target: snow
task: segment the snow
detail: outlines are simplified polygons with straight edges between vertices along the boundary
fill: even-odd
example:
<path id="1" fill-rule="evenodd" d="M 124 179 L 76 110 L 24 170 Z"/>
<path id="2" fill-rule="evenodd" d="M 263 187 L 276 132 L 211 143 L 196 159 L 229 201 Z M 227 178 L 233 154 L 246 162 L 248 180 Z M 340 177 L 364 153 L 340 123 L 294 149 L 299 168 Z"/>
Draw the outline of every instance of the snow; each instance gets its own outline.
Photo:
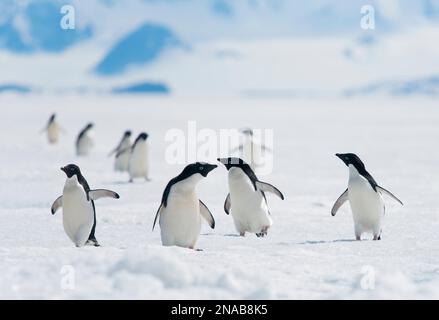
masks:
<path id="1" fill-rule="evenodd" d="M 437 168 L 437 151 L 439 113 L 435 99 L 371 99 L 280 99 L 167 97 L 109 96 L 55 96 L 2 94 L 0 98 L 2 113 L 0 120 L 0 182 L 0 298 L 93 299 L 176 299 L 262 299 L 439 298 L 438 205 L 439 178 Z M 274 222 L 267 237 L 262 239 L 255 236 L 237 237 L 231 217 L 225 214 L 222 207 L 227 191 L 227 174 L 224 168 L 215 169 L 198 186 L 198 195 L 212 212 L 216 220 L 216 228 L 212 231 L 205 223 L 197 245 L 204 251 L 161 247 L 159 230 L 151 231 L 153 220 L 166 183 L 181 171 L 185 164 L 169 165 L 164 158 L 166 146 L 165 135 L 170 129 L 180 128 L 186 133 L 189 120 L 197 120 L 197 128 L 223 129 L 249 127 L 274 130 L 274 168 L 272 173 L 259 178 L 278 187 L 285 195 L 284 202 L 271 195 L 268 199 Z M 386 198 L 387 211 L 381 241 L 354 241 L 352 218 L 348 206 L 342 207 L 335 218 L 330 215 L 331 205 L 346 188 L 348 172 L 343 163 L 333 155 L 337 152 L 356 152 L 364 161 L 369 171 L 379 183 L 404 201 L 404 208 Z M 97 202 L 97 236 L 102 248 L 75 248 L 63 231 L 61 212 L 51 216 L 50 205 L 61 194 L 65 178 L 59 167 L 71 162 L 78 163 L 91 187 L 111 188 L 121 195 L 121 200 L 103 199 Z M 112 172 L 113 160 L 106 155 L 118 142 L 125 129 L 132 129 L 134 135 L 146 130 L 150 135 L 151 181 L 129 184 L 127 175 Z M 73 153 L 76 133 L 91 119 L 96 125 L 96 148 L 90 157 L 78 159 Z M 66 131 L 58 145 L 50 146 L 39 132 L 52 112 L 57 112 L 59 121 Z"/>

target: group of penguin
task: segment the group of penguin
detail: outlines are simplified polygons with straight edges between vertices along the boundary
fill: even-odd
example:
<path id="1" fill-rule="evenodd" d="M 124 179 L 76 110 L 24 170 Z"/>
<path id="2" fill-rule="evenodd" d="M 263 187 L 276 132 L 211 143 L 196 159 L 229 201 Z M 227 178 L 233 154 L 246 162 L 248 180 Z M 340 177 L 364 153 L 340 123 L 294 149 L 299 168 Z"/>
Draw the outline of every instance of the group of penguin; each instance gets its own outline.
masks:
<path id="1" fill-rule="evenodd" d="M 149 181 L 148 175 L 149 171 L 148 164 L 148 149 L 147 144 L 148 134 L 144 132 L 139 134 L 133 144 L 131 142 L 132 131 L 126 130 L 121 140 L 115 149 L 110 152 L 109 156 L 115 155 L 114 170 L 120 172 L 128 172 L 130 177 L 130 182 L 137 178 L 142 178 Z M 93 133 L 94 123 L 88 123 L 80 132 L 77 137 L 75 145 L 77 156 L 88 156 L 94 147 L 94 138 Z M 47 124 L 43 130 L 47 135 L 48 142 L 51 144 L 55 144 L 58 142 L 60 134 L 63 130 L 56 119 L 56 114 L 52 114 Z"/>
<path id="2" fill-rule="evenodd" d="M 186 166 L 180 174 L 169 181 L 164 190 L 159 207 L 154 218 L 153 230 L 158 220 L 160 228 L 162 245 L 167 246 L 177 246 L 196 250 L 196 244 L 200 234 L 202 217 L 213 230 L 216 221 L 209 209 L 198 197 L 196 191 L 197 184 L 218 166 L 210 163 L 196 162 Z M 273 223 L 266 199 L 266 193 L 272 193 L 284 201 L 284 195 L 275 186 L 259 180 L 252 167 L 241 158 L 230 157 L 217 159 L 228 171 L 229 194 L 225 197 L 224 212 L 232 216 L 235 227 L 240 236 L 253 232 L 258 237 L 265 237 Z M 385 212 L 385 207 L 382 196 L 387 195 L 403 205 L 400 200 L 389 191 L 378 185 L 366 169 L 364 164 L 358 156 L 352 153 L 336 154 L 349 168 L 348 187 L 336 201 L 331 211 L 333 217 L 345 202 L 349 201 L 354 221 L 354 229 L 356 240 L 361 240 L 362 233 L 372 233 L 374 240 L 381 240 L 382 222 Z M 104 189 L 91 189 L 78 166 L 73 163 L 60 168 L 67 175 L 62 195 L 55 200 L 51 208 L 52 215 L 62 206 L 64 230 L 73 243 L 79 248 L 85 245 L 100 246 L 95 236 L 96 224 L 96 216 L 95 201 L 101 198 L 120 198 L 116 192 Z M 126 131 L 118 147 L 109 154 L 116 154 L 115 171 L 129 171 L 131 178 L 142 176 L 148 179 L 147 169 L 142 171 L 137 166 L 142 167 L 139 163 L 145 162 L 147 151 L 145 143 L 148 136 L 144 133 L 140 134 L 131 147 L 129 139 L 131 132 Z M 87 133 L 92 126 L 88 125 L 80 134 L 77 141 L 77 149 L 85 150 L 93 142 Z M 54 143 L 54 132 L 58 133 L 60 128 L 52 116 L 47 127 L 48 139 L 50 143 Z M 88 136 L 90 141 L 82 140 Z M 52 128 L 55 124 L 59 128 Z"/>

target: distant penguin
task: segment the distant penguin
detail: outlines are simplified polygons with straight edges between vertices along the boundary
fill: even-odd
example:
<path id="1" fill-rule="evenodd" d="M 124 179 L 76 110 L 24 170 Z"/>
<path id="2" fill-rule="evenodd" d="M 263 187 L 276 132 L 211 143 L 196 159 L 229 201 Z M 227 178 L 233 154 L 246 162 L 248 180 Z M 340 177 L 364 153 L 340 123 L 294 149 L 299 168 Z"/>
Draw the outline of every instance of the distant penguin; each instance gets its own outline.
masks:
<path id="1" fill-rule="evenodd" d="M 79 134 L 76 141 L 76 147 L 77 155 L 80 156 L 85 156 L 89 155 L 90 152 L 94 146 L 94 140 L 93 131 L 94 125 L 93 123 L 89 123 Z"/>
<path id="2" fill-rule="evenodd" d="M 225 201 L 224 208 L 225 212 L 232 215 L 236 229 L 241 236 L 245 236 L 245 232 L 255 233 L 257 237 L 262 237 L 266 235 L 273 222 L 272 221 L 265 194 L 265 192 L 270 192 L 276 195 L 284 201 L 284 196 L 278 189 L 270 184 L 260 181 L 255 174 L 249 165 L 240 158 L 218 158 L 219 162 L 223 163 L 228 171 L 228 179 L 230 192 L 227 196 Z"/>
<path id="3" fill-rule="evenodd" d="M 382 194 L 386 194 L 398 202 L 402 205 L 401 201 L 389 191 L 379 186 L 374 179 L 366 170 L 365 166 L 358 156 L 352 153 L 336 154 L 349 168 L 349 176 L 348 187 L 336 201 L 331 211 L 332 216 L 335 216 L 338 210 L 345 202 L 349 200 L 354 222 L 354 228 L 356 240 L 361 240 L 361 235 L 366 232 L 371 232 L 373 235 L 373 240 L 381 240 L 382 226 L 382 219 L 385 213 L 385 206 L 382 198 Z"/>
<path id="4" fill-rule="evenodd" d="M 128 169 L 130 177 L 130 183 L 136 178 L 144 178 L 145 180 L 149 180 L 149 168 L 148 149 L 148 145 L 147 141 L 148 135 L 147 133 L 141 133 L 136 139 L 131 149 Z"/>
<path id="5" fill-rule="evenodd" d="M 249 128 L 245 128 L 240 131 L 242 134 L 244 139 L 243 143 L 236 148 L 232 150 L 232 154 L 239 150 L 240 157 L 247 162 L 254 171 L 263 164 L 262 161 L 262 155 L 263 151 L 272 151 L 255 138 L 254 134 L 253 129 Z"/>
<path id="6" fill-rule="evenodd" d="M 113 191 L 102 189 L 91 190 L 87 182 L 81 173 L 79 167 L 73 164 L 61 168 L 67 176 L 62 195 L 56 199 L 51 208 L 52 215 L 61 207 L 63 208 L 63 224 L 65 232 L 74 244 L 78 247 L 86 245 L 100 246 L 95 236 L 96 222 L 96 213 L 94 201 L 101 198 L 108 197 L 118 199 L 119 195 Z"/>
<path id="7" fill-rule="evenodd" d="M 124 134 L 120 142 L 116 148 L 112 151 L 110 152 L 109 156 L 110 156 L 115 153 L 115 158 L 114 169 L 115 171 L 124 172 L 128 171 L 129 162 L 131 151 L 131 131 L 127 130 Z"/>
<path id="8" fill-rule="evenodd" d="M 207 207 L 198 197 L 196 193 L 196 186 L 198 182 L 207 176 L 207 174 L 218 166 L 210 164 L 198 162 L 189 165 L 176 177 L 170 180 L 165 189 L 162 198 L 161 203 L 154 219 L 153 230 L 158 218 L 161 231 L 161 238 L 163 246 L 177 246 L 194 249 L 200 233 L 202 216 L 213 230 L 215 226 L 215 221 L 211 213 Z"/>
<path id="9" fill-rule="evenodd" d="M 55 144 L 59 141 L 59 137 L 61 129 L 61 128 L 57 121 L 56 120 L 56 113 L 52 114 L 46 126 L 43 130 L 47 133 L 47 138 L 49 143 L 51 144 Z"/>

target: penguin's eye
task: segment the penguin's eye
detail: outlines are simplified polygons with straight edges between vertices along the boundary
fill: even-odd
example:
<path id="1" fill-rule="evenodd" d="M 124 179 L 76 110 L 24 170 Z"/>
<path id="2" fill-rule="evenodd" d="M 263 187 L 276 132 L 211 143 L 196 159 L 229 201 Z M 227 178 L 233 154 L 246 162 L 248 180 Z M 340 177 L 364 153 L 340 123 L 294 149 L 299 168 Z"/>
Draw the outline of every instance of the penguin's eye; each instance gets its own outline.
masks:
<path id="1" fill-rule="evenodd" d="M 202 166 L 200 166 L 199 169 L 201 171 L 205 168 Z"/>

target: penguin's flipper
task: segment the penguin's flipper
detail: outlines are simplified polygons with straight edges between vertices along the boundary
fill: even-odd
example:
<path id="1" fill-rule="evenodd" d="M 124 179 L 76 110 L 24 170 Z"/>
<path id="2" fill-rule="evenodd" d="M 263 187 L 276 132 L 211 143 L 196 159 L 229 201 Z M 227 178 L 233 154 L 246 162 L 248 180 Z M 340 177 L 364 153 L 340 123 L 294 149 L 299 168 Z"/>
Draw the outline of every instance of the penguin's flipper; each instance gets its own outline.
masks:
<path id="1" fill-rule="evenodd" d="M 389 191 L 380 186 L 377 186 L 377 188 L 381 193 L 385 194 L 390 197 L 394 199 L 396 201 L 402 205 L 403 205 L 403 202 L 399 199 L 393 194 Z"/>
<path id="2" fill-rule="evenodd" d="M 284 200 L 284 196 L 283 195 L 277 188 L 270 184 L 264 182 L 258 181 L 256 181 L 256 185 L 258 189 L 264 192 L 270 192 L 276 195 L 281 199 Z"/>
<path id="3" fill-rule="evenodd" d="M 52 205 L 51 210 L 53 216 L 59 208 L 62 207 L 62 196 L 59 196 L 54 202 Z"/>
<path id="4" fill-rule="evenodd" d="M 153 231 L 158 218 L 160 214 L 161 210 L 163 206 L 163 202 L 158 209 L 155 216 L 153 225 L 152 230 Z"/>
<path id="5" fill-rule="evenodd" d="M 332 209 L 331 210 L 331 215 L 334 216 L 335 216 L 340 207 L 347 201 L 349 200 L 348 193 L 348 189 L 346 189 L 336 201 L 334 204 Z"/>
<path id="6" fill-rule="evenodd" d="M 92 200 L 97 200 L 101 198 L 107 198 L 105 197 L 111 198 L 118 199 L 121 197 L 115 192 L 110 190 L 104 189 L 97 189 L 95 190 L 90 190 L 88 193 L 88 198 Z"/>
<path id="7" fill-rule="evenodd" d="M 262 150 L 267 151 L 271 153 L 273 153 L 273 150 L 270 148 L 262 144 L 260 145 Z"/>
<path id="8" fill-rule="evenodd" d="M 225 201 L 224 205 L 224 209 L 225 213 L 229 215 L 230 214 L 231 202 L 230 197 L 230 193 L 229 193 L 226 198 Z"/>
<path id="9" fill-rule="evenodd" d="M 114 154 L 118 152 L 118 148 L 116 148 L 112 150 L 108 155 L 108 157 L 110 157 Z"/>
<path id="10" fill-rule="evenodd" d="M 117 148 L 115 157 L 117 158 L 122 154 L 131 149 L 131 147 L 127 147 L 127 148 L 118 149 Z"/>
<path id="11" fill-rule="evenodd" d="M 203 218 L 208 222 L 209 226 L 213 229 L 215 228 L 215 221 L 213 216 L 210 211 L 204 203 L 200 200 L 199 199 L 200 207 L 200 213 Z"/>

